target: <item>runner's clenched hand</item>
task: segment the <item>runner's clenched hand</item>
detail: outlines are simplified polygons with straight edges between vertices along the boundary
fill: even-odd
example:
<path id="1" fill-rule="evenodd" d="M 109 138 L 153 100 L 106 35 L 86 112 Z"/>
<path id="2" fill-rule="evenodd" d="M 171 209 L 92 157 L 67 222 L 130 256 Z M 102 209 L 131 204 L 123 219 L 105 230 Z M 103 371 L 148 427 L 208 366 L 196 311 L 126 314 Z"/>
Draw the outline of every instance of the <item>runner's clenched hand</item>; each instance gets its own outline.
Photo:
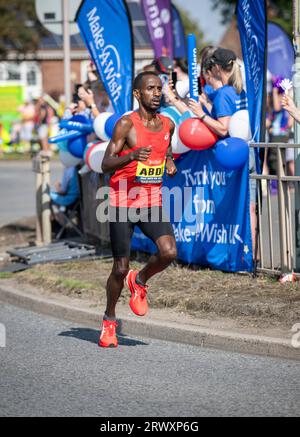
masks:
<path id="1" fill-rule="evenodd" d="M 132 152 L 131 151 L 132 160 L 134 160 L 144 162 L 148 160 L 152 151 L 152 150 L 151 146 L 147 146 L 149 147 L 140 148 Z"/>
<path id="2" fill-rule="evenodd" d="M 166 166 L 167 175 L 171 177 L 175 176 L 176 172 L 177 174 L 177 169 L 175 164 L 173 160 L 171 159 L 167 159 Z"/>

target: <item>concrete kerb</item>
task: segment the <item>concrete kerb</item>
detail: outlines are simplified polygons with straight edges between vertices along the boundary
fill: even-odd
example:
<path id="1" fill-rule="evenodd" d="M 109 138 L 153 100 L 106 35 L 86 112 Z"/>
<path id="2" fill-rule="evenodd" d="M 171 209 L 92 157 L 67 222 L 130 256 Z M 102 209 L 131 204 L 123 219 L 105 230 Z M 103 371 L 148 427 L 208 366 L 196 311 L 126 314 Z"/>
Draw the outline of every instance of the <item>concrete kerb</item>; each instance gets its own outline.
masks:
<path id="1" fill-rule="evenodd" d="M 119 334 L 126 336 L 136 336 L 187 344 L 201 347 L 219 349 L 233 352 L 266 356 L 287 359 L 291 359 L 300 361 L 300 350 L 292 347 L 291 341 L 285 339 L 243 334 L 236 332 L 214 329 L 209 329 L 197 326 L 193 326 L 166 321 L 159 321 L 151 319 L 151 316 L 142 319 L 134 317 L 124 316 L 120 313 L 121 319 L 119 323 Z M 46 315 L 87 325 L 99 327 L 101 320 L 101 315 L 95 311 L 59 302 L 52 299 L 48 299 L 40 296 L 32 295 L 22 292 L 13 287 L 0 284 L 0 301 Z"/>

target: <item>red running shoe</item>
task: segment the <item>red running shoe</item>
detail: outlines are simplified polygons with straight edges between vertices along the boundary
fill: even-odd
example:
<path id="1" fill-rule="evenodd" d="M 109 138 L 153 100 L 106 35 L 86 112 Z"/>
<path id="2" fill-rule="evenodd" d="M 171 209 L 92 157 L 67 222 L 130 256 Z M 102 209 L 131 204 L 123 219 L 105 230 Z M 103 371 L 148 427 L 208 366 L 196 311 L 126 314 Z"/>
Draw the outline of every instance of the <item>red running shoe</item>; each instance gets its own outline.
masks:
<path id="1" fill-rule="evenodd" d="M 135 314 L 139 316 L 143 316 L 147 313 L 148 309 L 147 296 L 146 298 L 147 292 L 147 286 L 142 286 L 136 283 L 136 279 L 138 272 L 136 271 L 130 270 L 126 278 L 126 282 L 129 289 L 131 293 L 130 307 Z"/>
<path id="2" fill-rule="evenodd" d="M 103 321 L 101 330 L 101 334 L 99 339 L 99 343 L 98 343 L 100 347 L 109 348 L 118 346 L 118 342 L 116 334 L 116 327 L 118 326 L 116 321 L 104 320 Z"/>

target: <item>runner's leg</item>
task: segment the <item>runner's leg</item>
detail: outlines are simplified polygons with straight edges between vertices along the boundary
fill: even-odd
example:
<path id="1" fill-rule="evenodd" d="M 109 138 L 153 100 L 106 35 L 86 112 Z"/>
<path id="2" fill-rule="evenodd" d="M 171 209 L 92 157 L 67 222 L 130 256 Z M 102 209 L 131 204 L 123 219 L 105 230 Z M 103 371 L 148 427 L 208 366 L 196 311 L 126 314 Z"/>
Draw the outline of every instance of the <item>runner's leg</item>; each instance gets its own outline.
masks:
<path id="1" fill-rule="evenodd" d="M 147 264 L 139 273 L 138 277 L 140 281 L 145 285 L 150 278 L 166 269 L 176 258 L 177 256 L 176 242 L 174 237 L 169 235 L 159 237 L 155 242 L 158 249 L 158 253 L 151 256 Z"/>
<path id="2" fill-rule="evenodd" d="M 156 274 L 166 269 L 177 257 L 177 251 L 175 238 L 173 228 L 169 220 L 165 215 L 162 207 L 152 207 L 142 214 L 142 219 L 138 225 L 144 234 L 156 244 L 158 250 L 157 254 L 151 256 L 146 266 L 138 274 L 137 280 L 144 284 L 146 284 L 149 279 Z"/>
<path id="3" fill-rule="evenodd" d="M 107 282 L 107 305 L 105 313 L 107 317 L 112 318 L 116 318 L 115 309 L 118 301 L 124 286 L 124 281 L 128 273 L 129 269 L 129 258 L 115 258 L 112 271 Z"/>
<path id="4" fill-rule="evenodd" d="M 127 209 L 121 211 L 121 208 L 117 208 L 115 211 L 111 207 L 110 216 L 110 236 L 114 262 L 112 270 L 107 282 L 107 301 L 106 316 L 110 318 L 115 318 L 115 309 L 122 290 L 124 286 L 124 281 L 129 271 L 130 250 L 131 240 L 135 226 L 127 220 Z"/>

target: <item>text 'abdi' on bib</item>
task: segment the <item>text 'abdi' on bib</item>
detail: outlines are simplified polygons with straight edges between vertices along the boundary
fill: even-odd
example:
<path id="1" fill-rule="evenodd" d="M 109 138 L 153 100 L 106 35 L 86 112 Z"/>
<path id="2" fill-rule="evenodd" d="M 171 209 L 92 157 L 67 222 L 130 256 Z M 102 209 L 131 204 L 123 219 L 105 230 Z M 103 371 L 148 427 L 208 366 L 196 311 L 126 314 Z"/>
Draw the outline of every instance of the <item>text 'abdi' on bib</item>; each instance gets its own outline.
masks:
<path id="1" fill-rule="evenodd" d="M 136 182 L 138 182 L 144 184 L 161 184 L 164 173 L 165 165 L 165 160 L 161 165 L 157 166 L 150 166 L 145 164 L 141 162 L 138 163 L 136 174 Z"/>

